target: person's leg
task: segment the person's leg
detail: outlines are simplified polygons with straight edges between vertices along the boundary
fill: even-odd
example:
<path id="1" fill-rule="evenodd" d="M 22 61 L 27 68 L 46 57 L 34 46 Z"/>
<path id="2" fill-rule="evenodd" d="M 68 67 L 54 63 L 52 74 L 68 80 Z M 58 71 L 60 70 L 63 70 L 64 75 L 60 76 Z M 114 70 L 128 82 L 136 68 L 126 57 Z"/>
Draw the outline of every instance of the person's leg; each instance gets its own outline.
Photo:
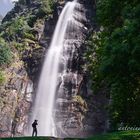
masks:
<path id="1" fill-rule="evenodd" d="M 37 136 L 37 129 L 35 129 L 35 136 Z"/>
<path id="2" fill-rule="evenodd" d="M 33 128 L 32 138 L 34 136 L 35 130 Z"/>
<path id="3" fill-rule="evenodd" d="M 33 128 L 32 136 L 34 136 L 34 130 Z"/>

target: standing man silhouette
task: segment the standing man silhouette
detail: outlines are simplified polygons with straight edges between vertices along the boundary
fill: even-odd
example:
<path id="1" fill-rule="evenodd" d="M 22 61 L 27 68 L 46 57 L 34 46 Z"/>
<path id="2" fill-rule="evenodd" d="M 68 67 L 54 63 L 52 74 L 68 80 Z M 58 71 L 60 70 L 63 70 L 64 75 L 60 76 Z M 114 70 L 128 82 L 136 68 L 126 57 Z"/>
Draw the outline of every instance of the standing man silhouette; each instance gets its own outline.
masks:
<path id="1" fill-rule="evenodd" d="M 35 133 L 35 136 L 37 136 L 37 127 L 36 126 L 38 125 L 37 120 L 33 120 L 35 121 L 32 123 L 33 130 L 32 135 L 33 137 Z"/>

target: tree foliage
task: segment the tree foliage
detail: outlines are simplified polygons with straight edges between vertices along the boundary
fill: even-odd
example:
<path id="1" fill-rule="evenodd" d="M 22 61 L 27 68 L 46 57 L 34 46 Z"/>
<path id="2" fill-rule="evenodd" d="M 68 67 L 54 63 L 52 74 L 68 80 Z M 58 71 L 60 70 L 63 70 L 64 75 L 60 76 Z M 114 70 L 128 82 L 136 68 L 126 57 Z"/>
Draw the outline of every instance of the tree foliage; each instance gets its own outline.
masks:
<path id="1" fill-rule="evenodd" d="M 6 42 L 1 38 L 0 39 L 0 66 L 2 66 L 2 65 L 10 63 L 12 56 L 11 51 Z"/>
<path id="2" fill-rule="evenodd" d="M 99 88 L 104 81 L 108 86 L 110 90 L 111 103 L 110 110 L 112 125 L 115 126 L 119 123 L 123 122 L 129 125 L 140 125 L 140 109 L 139 111 L 140 105 L 140 23 L 140 2 L 137 0 L 125 0 L 121 1 L 111 0 L 97 0 L 97 18 L 102 30 L 91 37 L 89 41 L 89 49 L 87 55 L 89 62 L 89 67 L 92 72 L 91 72 L 93 79 L 93 84 L 94 88 Z"/>
<path id="3" fill-rule="evenodd" d="M 3 71 L 0 70 L 0 85 L 4 84 L 4 83 L 6 79 Z"/>
<path id="4" fill-rule="evenodd" d="M 43 11 L 48 14 L 51 14 L 53 12 L 54 8 L 53 9 L 54 5 L 54 0 L 40 0 L 42 4 L 41 9 Z"/>
<path id="5" fill-rule="evenodd" d="M 5 38 L 7 41 L 19 40 L 19 38 L 24 37 L 24 33 L 28 32 L 30 29 L 30 28 L 27 23 L 26 19 L 23 17 L 17 17 L 16 19 L 12 20 L 11 21 L 6 23 L 1 26 L 2 30 L 1 35 L 1 37 Z M 4 29 L 6 30 L 3 30 Z"/>

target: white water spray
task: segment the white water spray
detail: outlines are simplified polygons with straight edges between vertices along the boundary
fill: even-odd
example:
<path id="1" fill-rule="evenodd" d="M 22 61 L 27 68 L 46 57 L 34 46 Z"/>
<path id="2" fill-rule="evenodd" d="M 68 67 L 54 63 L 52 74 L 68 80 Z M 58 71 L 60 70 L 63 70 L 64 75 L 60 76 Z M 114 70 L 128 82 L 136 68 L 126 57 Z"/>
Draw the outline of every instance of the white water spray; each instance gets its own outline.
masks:
<path id="1" fill-rule="evenodd" d="M 63 44 L 66 31 L 68 23 L 72 18 L 73 13 L 76 2 L 68 2 L 64 8 L 59 18 L 54 34 L 50 47 L 46 55 L 46 56 L 40 79 L 36 97 L 35 103 L 33 111 L 32 120 L 37 119 L 38 121 L 38 135 L 41 136 L 57 136 L 55 128 L 55 122 L 53 117 L 54 113 L 53 115 L 54 102 L 57 84 L 58 72 L 60 61 L 60 57 L 63 50 Z"/>

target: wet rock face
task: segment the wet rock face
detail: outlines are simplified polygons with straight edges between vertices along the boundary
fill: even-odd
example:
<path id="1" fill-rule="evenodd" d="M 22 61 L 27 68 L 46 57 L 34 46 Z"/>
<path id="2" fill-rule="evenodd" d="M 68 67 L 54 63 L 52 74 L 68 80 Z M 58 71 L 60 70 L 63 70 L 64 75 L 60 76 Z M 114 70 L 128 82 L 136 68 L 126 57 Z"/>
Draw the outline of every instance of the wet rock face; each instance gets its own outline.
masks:
<path id="1" fill-rule="evenodd" d="M 31 80 L 36 84 L 38 79 L 39 79 L 39 73 L 40 73 L 43 62 L 44 56 L 45 58 L 45 53 L 46 49 L 44 47 L 40 47 L 40 48 L 33 49 L 32 51 L 28 51 L 23 54 L 23 61 L 26 63 L 27 67 L 26 65 L 26 70 Z"/>
<path id="2" fill-rule="evenodd" d="M 106 97 L 106 91 L 100 91 L 99 95 L 94 95 L 90 85 L 90 78 L 87 71 L 82 68 L 87 63 L 84 59 L 84 52 L 86 51 L 86 47 L 84 44 L 87 38 L 90 33 L 90 31 L 96 28 L 96 23 L 93 23 L 92 19 L 93 19 L 95 12 L 94 6 L 91 6 L 91 4 L 94 4 L 94 1 L 87 2 L 83 0 L 79 0 L 79 4 L 75 8 L 75 13 L 73 17 L 73 21 L 71 21 L 68 25 L 65 37 L 63 54 L 61 60 L 61 64 L 59 70 L 60 73 L 58 77 L 58 83 L 56 99 L 56 106 L 54 114 L 56 119 L 55 124 L 56 122 L 56 129 L 58 137 L 84 137 L 98 133 L 101 133 L 105 131 L 107 126 L 106 122 L 107 118 L 107 113 L 103 107 L 107 105 L 108 101 Z M 67 60 L 67 65 L 66 63 Z"/>
<path id="3" fill-rule="evenodd" d="M 95 1 L 91 0 L 87 1 L 79 0 L 80 5 L 75 8 L 76 13 L 74 17 L 75 22 L 69 23 L 69 27 L 67 28 L 67 32 L 65 37 L 64 46 L 67 49 L 64 49 L 64 54 L 62 58 L 61 64 L 59 70 L 60 73 L 58 77 L 58 83 L 56 99 L 56 106 L 54 114 L 55 114 L 56 122 L 57 135 L 60 137 L 84 137 L 95 134 L 105 132 L 108 126 L 107 121 L 108 116 L 105 108 L 104 107 L 108 104 L 108 100 L 106 96 L 106 90 L 101 88 L 100 94 L 94 95 L 92 89 L 91 91 L 90 77 L 88 76 L 88 72 L 83 69 L 83 65 L 86 63 L 84 59 L 83 55 L 86 49 L 84 43 L 86 39 L 89 35 L 92 30 L 96 28 L 96 24 L 93 17 L 95 16 Z M 62 74 L 65 66 L 63 65 L 66 60 L 63 58 L 69 59 L 67 64 L 67 68 L 66 72 Z"/>
<path id="4" fill-rule="evenodd" d="M 16 62 L 12 63 L 10 68 L 5 69 L 7 80 L 5 84 L 0 86 L 0 113 L 1 111 L 0 118 L 0 137 L 9 137 L 16 134 L 18 135 L 22 135 L 23 134 L 23 130 L 25 126 L 27 123 L 28 117 L 27 119 L 27 114 L 29 114 L 29 109 L 31 105 L 33 92 L 33 84 L 31 80 L 29 78 L 25 69 L 24 70 L 23 62 L 21 61 L 17 58 Z"/>

